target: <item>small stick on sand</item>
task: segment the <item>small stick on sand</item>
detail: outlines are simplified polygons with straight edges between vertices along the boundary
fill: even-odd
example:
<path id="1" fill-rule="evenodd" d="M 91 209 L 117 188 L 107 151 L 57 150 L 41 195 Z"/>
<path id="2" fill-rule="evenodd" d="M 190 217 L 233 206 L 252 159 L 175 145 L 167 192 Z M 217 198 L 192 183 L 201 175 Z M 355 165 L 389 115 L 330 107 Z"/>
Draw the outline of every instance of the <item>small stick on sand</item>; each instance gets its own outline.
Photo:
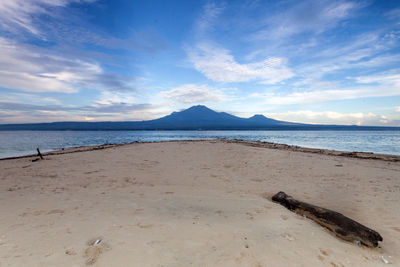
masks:
<path id="1" fill-rule="evenodd" d="M 37 148 L 38 156 L 43 160 L 44 159 L 39 149 L 40 148 Z"/>
<path id="2" fill-rule="evenodd" d="M 327 228 L 333 232 L 339 237 L 347 241 L 356 242 L 358 241 L 367 246 L 372 247 L 378 247 L 378 242 L 383 240 L 379 233 L 337 212 L 303 202 L 297 200 L 281 191 L 272 197 L 272 200 L 278 202 L 290 210 L 313 220 L 319 224 Z"/>

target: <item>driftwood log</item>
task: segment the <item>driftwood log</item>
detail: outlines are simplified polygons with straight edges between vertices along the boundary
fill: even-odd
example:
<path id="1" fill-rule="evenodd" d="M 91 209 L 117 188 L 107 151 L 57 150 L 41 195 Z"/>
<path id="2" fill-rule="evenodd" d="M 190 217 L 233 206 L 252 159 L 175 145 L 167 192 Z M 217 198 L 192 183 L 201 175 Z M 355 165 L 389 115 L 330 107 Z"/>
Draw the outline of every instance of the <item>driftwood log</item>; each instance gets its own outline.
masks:
<path id="1" fill-rule="evenodd" d="M 279 203 L 289 209 L 297 213 L 313 220 L 319 224 L 327 228 L 333 232 L 339 237 L 347 241 L 356 242 L 360 242 L 365 245 L 371 247 L 378 247 L 378 242 L 383 240 L 379 233 L 337 212 L 327 209 L 296 200 L 283 192 L 279 192 L 272 197 L 272 200 Z"/>

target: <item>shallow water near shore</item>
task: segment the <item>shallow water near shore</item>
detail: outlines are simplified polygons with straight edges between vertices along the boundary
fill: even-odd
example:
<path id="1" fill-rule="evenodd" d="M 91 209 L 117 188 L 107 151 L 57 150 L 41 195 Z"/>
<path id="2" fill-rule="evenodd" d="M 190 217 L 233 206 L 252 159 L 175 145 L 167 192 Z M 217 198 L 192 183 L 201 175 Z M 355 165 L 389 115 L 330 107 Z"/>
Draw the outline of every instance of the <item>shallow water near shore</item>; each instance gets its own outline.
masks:
<path id="1" fill-rule="evenodd" d="M 65 148 L 81 146 L 86 146 L 116 143 L 165 141 L 184 140 L 216 139 L 219 138 L 270 142 L 314 148 L 329 149 L 344 151 L 354 151 L 380 153 L 385 154 L 400 155 L 400 131 L 0 131 L 0 158 L 20 156 L 32 154 L 36 153 L 36 147 L 40 147 L 41 151 L 44 152 Z"/>

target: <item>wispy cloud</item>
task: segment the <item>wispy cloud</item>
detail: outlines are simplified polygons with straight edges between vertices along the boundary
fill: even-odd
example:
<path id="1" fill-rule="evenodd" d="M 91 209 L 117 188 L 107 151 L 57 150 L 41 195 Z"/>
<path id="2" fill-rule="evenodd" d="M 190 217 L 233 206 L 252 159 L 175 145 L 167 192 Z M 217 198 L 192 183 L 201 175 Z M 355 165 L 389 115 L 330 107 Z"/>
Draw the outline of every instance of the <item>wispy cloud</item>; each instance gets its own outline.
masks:
<path id="1" fill-rule="evenodd" d="M 385 116 L 375 114 L 371 112 L 365 113 L 361 112 L 353 113 L 344 113 L 333 111 L 323 111 L 300 110 L 296 111 L 291 111 L 280 113 L 268 113 L 264 115 L 277 119 L 288 121 L 308 123 L 317 124 L 323 123 L 324 124 L 333 124 L 356 125 L 377 125 L 388 126 L 386 125 L 398 126 L 400 125 L 398 121 L 390 119 Z"/>
<path id="2" fill-rule="evenodd" d="M 76 59 L 53 54 L 52 51 L 24 45 L 0 37 L 0 50 L 2 51 L 0 55 L 0 86 L 2 87 L 33 92 L 54 92 L 71 93 L 76 92 L 83 87 L 87 87 L 95 89 L 112 90 L 118 91 L 123 90 L 133 90 L 133 86 L 129 82 L 129 78 L 120 77 L 113 74 L 104 72 L 99 64 L 92 62 L 87 62 Z"/>
<path id="3" fill-rule="evenodd" d="M 53 97 L 45 96 L 41 94 L 36 94 L 17 92 L 10 92 L 1 96 L 1 100 L 2 102 L 6 102 L 25 103 L 36 104 L 40 103 L 41 104 L 45 103 L 46 104 L 61 104 L 60 100 Z"/>
<path id="4" fill-rule="evenodd" d="M 388 72 L 374 74 L 372 75 L 356 77 L 354 78 L 357 83 L 366 84 L 375 84 L 392 86 L 397 87 L 400 89 L 400 70 L 392 70 Z"/>
<path id="5" fill-rule="evenodd" d="M 70 46 L 79 49 L 85 50 L 85 46 L 88 44 L 103 48 L 116 50 L 135 51 L 140 53 L 153 54 L 166 50 L 168 46 L 166 42 L 155 28 L 150 27 L 143 30 L 132 28 L 130 33 L 123 37 L 118 37 L 111 35 L 105 36 L 101 29 L 97 28 L 87 20 L 87 15 L 77 9 L 70 8 L 71 4 L 87 4 L 97 2 L 97 0 L 4 0 L 0 2 L 0 30 L 10 33 L 17 39 L 22 40 L 26 40 L 38 38 L 44 41 L 49 41 L 52 43 L 58 43 L 59 46 Z"/>
<path id="6" fill-rule="evenodd" d="M 333 28 L 341 21 L 345 19 L 350 15 L 352 11 L 358 8 L 357 3 L 346 1 L 318 1 L 313 0 L 309 1 L 301 1 L 293 6 L 289 6 L 287 10 L 282 13 L 277 14 L 266 19 L 265 26 L 253 35 L 253 39 L 269 39 L 277 41 L 283 41 L 297 34 L 306 33 L 318 34 Z"/>
<path id="7" fill-rule="evenodd" d="M 334 45 L 316 52 L 309 56 L 309 61 L 301 63 L 294 67 L 297 75 L 295 80 L 286 87 L 290 90 L 283 90 L 268 97 L 268 102 L 271 103 L 287 105 L 294 104 L 324 102 L 334 100 L 355 99 L 365 97 L 380 97 L 400 95 L 400 84 L 399 71 L 392 68 L 397 66 L 400 59 L 400 54 L 389 51 L 394 45 L 388 45 L 382 36 L 375 33 L 357 36 L 352 40 L 343 45 Z M 347 73 L 355 73 L 369 74 L 364 76 L 349 77 Z M 390 71 L 381 71 L 386 69 Z"/>
<path id="8" fill-rule="evenodd" d="M 375 33 L 370 33 L 366 35 L 364 34 L 355 37 L 344 44 L 336 44 L 308 55 L 308 60 L 297 65 L 296 67 L 299 77 L 312 81 L 318 80 L 329 74 L 336 73 L 353 69 L 374 70 L 379 67 L 386 66 L 398 63 L 399 55 L 397 54 L 384 53 L 391 47 L 381 39 L 379 34 Z"/>
<path id="9" fill-rule="evenodd" d="M 45 14 L 51 16 L 50 8 L 64 7 L 71 3 L 78 2 L 93 2 L 96 0 L 2 0 L 0 3 L 0 26 L 4 29 L 13 33 L 23 31 L 28 32 L 35 35 L 40 35 L 42 34 L 39 28 L 35 25 L 34 21 L 35 17 L 41 15 Z"/>
<path id="10" fill-rule="evenodd" d="M 92 112 L 109 113 L 123 113 L 139 109 L 149 108 L 150 104 L 138 104 L 119 102 L 107 104 L 96 104 L 85 106 L 65 106 L 56 104 L 50 105 L 43 105 L 25 104 L 9 102 L 0 102 L 0 109 L 4 110 L 17 111 L 78 111 Z"/>
<path id="11" fill-rule="evenodd" d="M 397 20 L 398 23 L 400 23 L 400 8 L 397 8 L 393 9 L 387 12 L 385 15 L 390 18 L 394 20 Z"/>
<path id="12" fill-rule="evenodd" d="M 383 97 L 400 95 L 400 87 L 396 86 L 390 88 L 384 87 L 366 86 L 361 88 L 347 89 L 319 90 L 315 90 L 295 92 L 290 93 L 285 95 L 281 95 L 278 93 L 271 93 L 269 97 L 265 101 L 266 103 L 278 105 L 306 104 L 317 103 L 336 100 L 355 99 L 371 97 Z"/>
<path id="13" fill-rule="evenodd" d="M 304 83 L 308 87 L 284 93 L 277 91 L 268 91 L 264 93 L 255 93 L 249 96 L 255 98 L 264 98 L 266 103 L 271 104 L 278 105 L 309 104 L 337 100 L 355 99 L 373 97 L 381 97 L 396 96 L 400 95 L 400 75 L 398 70 L 394 70 L 387 72 L 379 73 L 372 75 L 349 78 L 355 80 L 355 82 L 362 85 L 362 86 L 355 84 L 350 87 L 343 86 L 339 83 L 331 82 L 324 82 L 308 81 Z"/>
<path id="14" fill-rule="evenodd" d="M 194 31 L 197 36 L 196 37 L 204 38 L 204 35 L 213 30 L 217 19 L 220 14 L 224 11 L 225 5 L 221 4 L 218 4 L 214 2 L 209 2 L 203 6 L 203 9 L 199 16 L 196 20 L 194 24 Z"/>
<path id="15" fill-rule="evenodd" d="M 132 92 L 118 92 L 102 91 L 99 97 L 94 102 L 95 105 L 103 105 L 124 104 L 132 104 L 137 103 L 137 99 L 133 94 Z"/>
<path id="16" fill-rule="evenodd" d="M 286 60 L 283 58 L 270 57 L 260 61 L 241 64 L 237 62 L 228 50 L 214 45 L 202 43 L 197 45 L 196 47 L 187 49 L 189 59 L 196 69 L 210 79 L 217 82 L 243 82 L 255 80 L 267 84 L 274 84 L 290 78 L 294 75 L 288 66 L 286 66 Z"/>
<path id="17" fill-rule="evenodd" d="M 79 121 L 84 121 L 88 118 L 93 118 L 93 120 L 110 120 L 114 121 L 123 120 L 136 120 L 144 118 L 151 119 L 156 117 L 164 113 L 160 112 L 160 106 L 144 103 L 133 103 L 115 102 L 106 104 L 96 103 L 92 105 L 80 106 L 67 106 L 55 104 L 47 105 L 24 104 L 13 102 L 0 102 L 0 123 L 25 122 L 38 122 L 61 121 L 66 121 L 70 120 Z"/>
<path id="18" fill-rule="evenodd" d="M 160 97 L 170 100 L 176 103 L 193 104 L 198 103 L 215 102 L 219 102 L 224 101 L 228 99 L 228 97 L 225 93 L 220 90 L 212 88 L 206 85 L 186 84 L 181 86 L 174 88 L 168 91 L 164 91 L 159 94 Z"/>
<path id="19" fill-rule="evenodd" d="M 90 31 L 86 28 L 87 26 L 74 22 L 78 25 L 70 28 L 63 25 L 61 26 L 56 23 L 55 29 L 48 25 L 43 25 L 48 35 L 54 40 L 61 44 L 83 49 L 88 44 L 101 48 L 112 49 L 114 50 L 139 52 L 140 54 L 153 55 L 157 54 L 170 48 L 165 40 L 156 29 L 136 30 L 131 30 L 127 37 L 122 38 L 111 36 L 104 36 L 94 31 Z M 78 16 L 75 20 L 82 20 Z M 57 18 L 61 20 L 63 18 Z M 81 23 L 86 23 L 82 21 Z"/>

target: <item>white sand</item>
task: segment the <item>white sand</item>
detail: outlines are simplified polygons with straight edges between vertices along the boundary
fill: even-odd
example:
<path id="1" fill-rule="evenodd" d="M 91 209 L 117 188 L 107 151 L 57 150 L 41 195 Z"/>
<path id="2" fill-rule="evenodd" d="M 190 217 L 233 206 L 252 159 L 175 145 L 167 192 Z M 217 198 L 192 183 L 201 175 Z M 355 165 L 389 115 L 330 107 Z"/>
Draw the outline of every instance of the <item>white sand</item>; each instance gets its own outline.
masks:
<path id="1" fill-rule="evenodd" d="M 400 162 L 351 158 L 248 146 L 243 144 L 206 141 L 202 142 L 177 142 L 134 144 L 93 151 L 46 156 L 44 161 L 31 162 L 32 157 L 0 161 L 0 266 L 84 266 L 89 263 L 98 266 L 378 266 L 383 265 L 382 256 L 395 266 L 400 266 Z M 316 223 L 293 213 L 262 196 L 271 196 L 280 190 L 298 199 L 340 212 L 379 232 L 384 240 L 378 248 L 371 249 L 340 240 Z"/>

